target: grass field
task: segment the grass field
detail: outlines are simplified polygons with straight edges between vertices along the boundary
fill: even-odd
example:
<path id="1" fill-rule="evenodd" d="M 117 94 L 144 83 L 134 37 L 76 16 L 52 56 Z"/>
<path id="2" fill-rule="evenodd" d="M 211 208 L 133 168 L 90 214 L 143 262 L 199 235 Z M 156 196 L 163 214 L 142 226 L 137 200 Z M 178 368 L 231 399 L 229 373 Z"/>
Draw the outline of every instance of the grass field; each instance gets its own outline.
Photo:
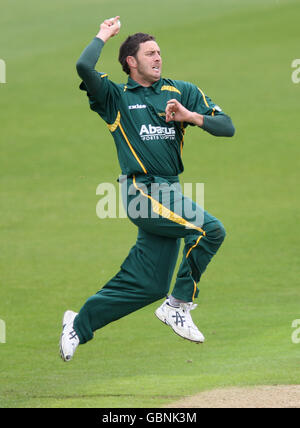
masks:
<path id="1" fill-rule="evenodd" d="M 155 407 L 204 390 L 226 386 L 288 384 L 300 384 L 300 345 L 292 342 L 292 320 L 300 318 L 299 294 L 299 107 L 300 85 L 291 81 L 291 62 L 299 56 L 298 20 L 300 7 L 298 0 L 216 0 L 212 2 L 193 0 L 138 1 L 54 0 L 50 2 L 5 0 L 2 4 L 0 18 L 0 58 L 6 62 L 6 84 L 0 84 L 1 134 L 1 183 L 0 318 L 6 322 L 6 343 L 0 343 L 0 407 Z M 136 228 L 126 219 L 99 219 L 96 215 L 96 188 L 100 182 L 115 182 L 119 172 L 114 144 L 104 123 L 89 110 L 85 96 L 78 90 L 79 80 L 74 66 L 82 50 L 96 34 L 99 25 L 106 17 L 121 15 L 122 32 L 106 45 L 98 70 L 109 72 L 112 81 L 127 81 L 117 61 L 119 44 L 130 34 L 141 31 L 156 35 L 164 60 L 164 76 L 193 82 L 199 86 L 232 117 L 237 132 L 233 139 L 215 138 L 197 129 L 188 129 L 183 156 L 185 167 L 181 182 L 205 182 L 205 208 L 223 221 L 227 231 L 227 240 L 201 280 L 199 306 L 192 317 L 206 337 L 205 345 L 198 346 L 181 339 L 159 322 L 153 314 L 157 304 L 151 305 L 97 332 L 93 341 L 79 348 L 72 362 L 66 365 L 59 359 L 58 348 L 62 314 L 67 309 L 79 310 L 83 303 L 114 275 L 136 239 Z"/>

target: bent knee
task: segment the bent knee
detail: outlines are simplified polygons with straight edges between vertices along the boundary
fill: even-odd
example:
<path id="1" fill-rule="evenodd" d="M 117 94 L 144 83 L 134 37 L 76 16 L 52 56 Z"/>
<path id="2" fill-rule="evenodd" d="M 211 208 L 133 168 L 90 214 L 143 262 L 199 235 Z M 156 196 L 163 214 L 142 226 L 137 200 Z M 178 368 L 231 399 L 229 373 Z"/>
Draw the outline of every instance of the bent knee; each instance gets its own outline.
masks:
<path id="1" fill-rule="evenodd" d="M 220 220 L 216 219 L 214 221 L 210 223 L 208 228 L 206 232 L 206 236 L 210 239 L 220 242 L 220 244 L 222 243 L 225 238 L 226 234 L 226 231 L 224 226 Z"/>
<path id="2" fill-rule="evenodd" d="M 169 291 L 169 285 L 161 283 L 162 284 L 157 284 L 155 288 L 152 287 L 151 290 L 147 290 L 145 294 L 146 294 L 147 299 L 148 299 L 152 302 L 153 302 L 157 301 L 167 296 Z"/>
<path id="3" fill-rule="evenodd" d="M 223 241 L 225 239 L 226 235 L 226 231 L 224 226 L 218 219 L 218 222 L 217 233 L 221 240 Z"/>

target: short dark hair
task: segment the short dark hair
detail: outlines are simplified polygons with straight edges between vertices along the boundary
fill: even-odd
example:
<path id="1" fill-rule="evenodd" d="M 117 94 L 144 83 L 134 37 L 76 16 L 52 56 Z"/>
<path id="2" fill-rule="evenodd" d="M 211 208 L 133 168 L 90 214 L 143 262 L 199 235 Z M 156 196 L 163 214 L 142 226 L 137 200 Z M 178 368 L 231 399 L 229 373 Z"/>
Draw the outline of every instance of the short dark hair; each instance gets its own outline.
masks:
<path id="1" fill-rule="evenodd" d="M 130 36 L 124 41 L 120 47 L 119 54 L 119 62 L 121 63 L 123 71 L 127 74 L 129 75 L 130 73 L 130 69 L 126 60 L 127 56 L 131 56 L 135 57 L 139 49 L 139 45 L 148 41 L 155 41 L 155 37 L 145 33 L 137 33 L 131 36 Z"/>

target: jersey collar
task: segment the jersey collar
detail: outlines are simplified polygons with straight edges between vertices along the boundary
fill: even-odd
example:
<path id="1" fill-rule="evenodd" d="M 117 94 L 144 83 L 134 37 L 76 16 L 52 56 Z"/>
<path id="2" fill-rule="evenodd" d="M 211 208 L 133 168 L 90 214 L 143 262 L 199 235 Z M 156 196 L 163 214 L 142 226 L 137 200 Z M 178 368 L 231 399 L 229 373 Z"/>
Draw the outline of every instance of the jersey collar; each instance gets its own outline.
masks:
<path id="1" fill-rule="evenodd" d="M 139 87 L 143 88 L 143 86 L 129 77 L 128 80 L 127 85 L 127 89 L 131 90 L 135 89 Z M 156 94 L 159 94 L 161 92 L 161 88 L 163 84 L 163 80 L 161 77 L 160 80 L 159 80 L 152 85 L 150 86 Z"/>

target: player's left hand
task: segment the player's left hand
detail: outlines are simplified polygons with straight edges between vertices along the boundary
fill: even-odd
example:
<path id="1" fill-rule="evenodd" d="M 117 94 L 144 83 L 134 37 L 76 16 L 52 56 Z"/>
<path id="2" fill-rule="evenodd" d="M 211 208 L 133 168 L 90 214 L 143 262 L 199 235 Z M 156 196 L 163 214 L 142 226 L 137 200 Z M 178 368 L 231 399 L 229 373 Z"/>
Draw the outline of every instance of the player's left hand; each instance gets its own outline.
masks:
<path id="1" fill-rule="evenodd" d="M 179 101 L 175 99 L 172 99 L 168 101 L 165 112 L 166 112 L 166 122 L 174 121 L 191 123 L 200 127 L 202 127 L 204 122 L 204 120 L 203 115 L 199 114 L 195 112 L 192 112 L 185 108 Z"/>
<path id="2" fill-rule="evenodd" d="M 165 112 L 166 112 L 166 122 L 174 121 L 185 122 L 189 122 L 190 117 L 191 119 L 192 112 L 191 112 L 184 107 L 179 101 L 175 99 L 172 99 L 168 101 Z"/>

